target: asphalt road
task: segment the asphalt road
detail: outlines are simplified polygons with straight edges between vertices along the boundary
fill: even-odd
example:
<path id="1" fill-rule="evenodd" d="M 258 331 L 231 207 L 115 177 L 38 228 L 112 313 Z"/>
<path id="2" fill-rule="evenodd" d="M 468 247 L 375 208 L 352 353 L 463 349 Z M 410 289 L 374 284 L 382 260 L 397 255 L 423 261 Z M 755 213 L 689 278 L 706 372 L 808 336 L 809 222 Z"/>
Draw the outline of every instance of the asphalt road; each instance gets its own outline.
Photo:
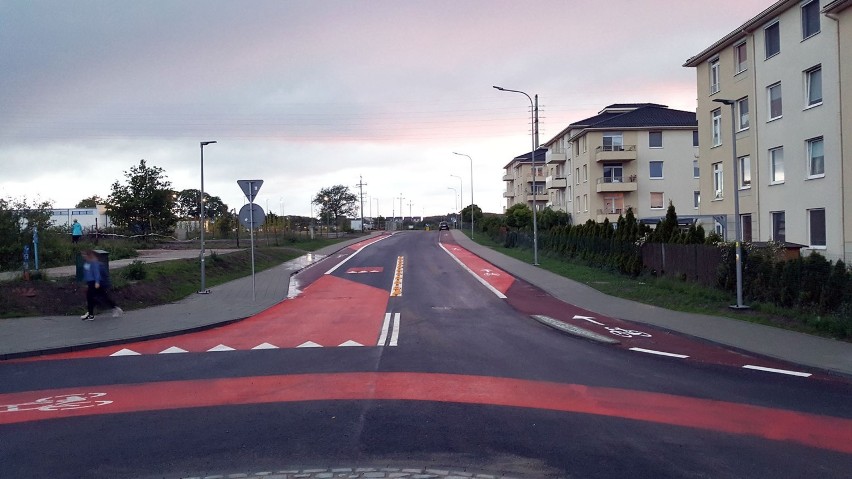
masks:
<path id="1" fill-rule="evenodd" d="M 304 477 L 355 477 L 357 468 L 369 468 L 356 477 L 383 477 L 382 467 L 402 477 L 452 477 L 450 471 L 487 477 L 708 477 L 719 478 L 848 477 L 852 466 L 852 386 L 845 379 L 772 375 L 740 368 L 738 362 L 761 360 L 703 342 L 602 317 L 594 318 L 464 253 L 442 232 L 405 232 L 348 249 L 305 270 L 293 279 L 294 297 L 241 323 L 178 337 L 29 360 L 0 362 L 0 469 L 2 477 L 198 477 L 283 471 L 302 471 Z M 610 328 L 646 334 L 621 336 L 622 344 L 610 345 L 566 335 L 529 317 L 540 313 L 607 334 Z M 689 359 L 637 352 L 634 348 L 688 352 Z M 157 354 L 171 348 L 188 351 L 182 354 Z M 122 349 L 139 355 L 113 357 Z"/>

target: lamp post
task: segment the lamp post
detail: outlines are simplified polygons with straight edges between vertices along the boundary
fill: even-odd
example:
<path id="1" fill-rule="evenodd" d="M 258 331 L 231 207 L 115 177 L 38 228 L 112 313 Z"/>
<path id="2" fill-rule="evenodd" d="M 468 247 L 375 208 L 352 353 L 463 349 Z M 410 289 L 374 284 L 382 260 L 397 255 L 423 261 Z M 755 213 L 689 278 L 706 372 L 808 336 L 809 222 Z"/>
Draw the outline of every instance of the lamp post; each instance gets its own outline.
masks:
<path id="1" fill-rule="evenodd" d="M 326 216 L 327 230 L 327 237 L 330 237 L 330 216 L 328 208 L 328 204 L 329 198 L 328 196 L 324 196 L 324 212 Z"/>
<path id="2" fill-rule="evenodd" d="M 728 99 L 713 99 L 714 102 L 725 104 L 730 106 L 731 118 L 731 136 L 734 185 L 733 184 L 734 198 L 735 236 L 735 254 L 736 276 L 736 292 L 737 304 L 729 306 L 733 309 L 748 309 L 748 306 L 743 305 L 742 296 L 742 277 L 741 222 L 739 207 L 739 178 L 737 160 L 735 120 L 735 101 Z"/>
<path id="3" fill-rule="evenodd" d="M 537 237 L 537 223 L 536 200 L 537 191 L 536 187 L 535 152 L 537 148 L 536 142 L 537 132 L 537 123 L 535 118 L 536 110 L 533 100 L 528 94 L 522 91 L 508 89 L 497 86 L 492 86 L 497 90 L 522 94 L 529 99 L 531 106 L 531 133 L 532 143 L 531 158 L 533 194 L 532 207 L 533 213 L 533 238 L 534 260 L 533 264 L 539 266 L 538 258 Z"/>
<path id="4" fill-rule="evenodd" d="M 451 175 L 453 174 L 449 175 L 458 179 L 460 184 L 459 189 L 460 194 L 459 203 L 459 214 L 461 209 L 463 209 L 463 182 L 461 177 L 457 175 Z"/>
<path id="5" fill-rule="evenodd" d="M 200 261 L 201 289 L 197 292 L 200 294 L 209 294 L 211 291 L 206 288 L 205 275 L 205 230 L 204 219 L 205 215 L 204 202 L 204 158 L 203 153 L 205 145 L 214 144 L 218 141 L 200 141 L 201 175 L 200 206 L 200 223 L 201 228 L 200 243 Z"/>
<path id="6" fill-rule="evenodd" d="M 470 163 L 470 179 L 471 211 L 471 240 L 474 240 L 473 236 L 474 230 L 474 212 L 473 183 L 473 163 L 472 159 L 469 155 L 457 152 L 453 152 L 453 154 L 461 156 L 465 156 L 469 159 Z M 463 208 L 463 199 L 462 201 L 462 210 Z"/>
<path id="7" fill-rule="evenodd" d="M 400 204 L 400 217 L 401 215 L 400 224 L 400 225 L 401 230 L 404 226 L 404 214 L 402 206 L 403 204 L 403 200 L 405 199 L 402 195 L 402 193 L 400 193 L 400 198 L 399 196 Z"/>
<path id="8" fill-rule="evenodd" d="M 448 187 L 448 189 L 450 189 L 454 191 L 454 206 L 456 210 L 458 210 L 459 198 L 457 189 L 453 187 Z"/>

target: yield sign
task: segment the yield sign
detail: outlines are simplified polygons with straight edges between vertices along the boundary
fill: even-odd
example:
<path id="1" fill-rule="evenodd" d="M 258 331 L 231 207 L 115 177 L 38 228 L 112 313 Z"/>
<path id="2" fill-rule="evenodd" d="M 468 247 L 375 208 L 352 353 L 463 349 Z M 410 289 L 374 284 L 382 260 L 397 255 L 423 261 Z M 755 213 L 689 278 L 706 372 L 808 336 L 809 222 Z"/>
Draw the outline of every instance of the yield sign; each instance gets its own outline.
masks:
<path id="1" fill-rule="evenodd" d="M 249 202 L 253 202 L 254 199 L 263 183 L 263 180 L 238 180 L 237 182 L 240 187 L 244 193 Z"/>

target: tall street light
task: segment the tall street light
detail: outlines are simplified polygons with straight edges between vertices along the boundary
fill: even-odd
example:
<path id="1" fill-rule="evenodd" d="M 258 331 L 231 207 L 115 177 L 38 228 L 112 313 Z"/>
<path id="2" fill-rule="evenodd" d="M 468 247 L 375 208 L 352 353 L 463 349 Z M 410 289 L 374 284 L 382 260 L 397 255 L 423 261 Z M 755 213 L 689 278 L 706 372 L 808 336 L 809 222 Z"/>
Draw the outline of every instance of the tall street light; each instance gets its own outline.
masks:
<path id="1" fill-rule="evenodd" d="M 470 161 L 470 177 L 471 211 L 471 240 L 474 240 L 473 234 L 474 232 L 474 212 L 473 183 L 473 163 L 472 159 L 469 155 L 461 153 L 453 152 L 453 154 L 461 156 L 466 156 Z M 462 202 L 462 210 L 463 208 L 463 200 Z"/>
<path id="2" fill-rule="evenodd" d="M 200 294 L 208 294 L 212 291 L 206 288 L 205 275 L 205 228 L 204 219 L 205 215 L 204 200 L 204 146 L 217 143 L 217 141 L 200 141 L 201 165 L 201 179 L 200 202 L 200 218 L 201 222 L 200 249 L 200 261 L 201 289 L 197 292 Z"/>
<path id="3" fill-rule="evenodd" d="M 448 189 L 450 189 L 454 191 L 454 206 L 457 211 L 458 211 L 459 206 L 459 201 L 458 192 L 456 188 L 452 187 L 448 187 Z"/>
<path id="4" fill-rule="evenodd" d="M 522 91 L 508 89 L 497 86 L 492 86 L 497 90 L 522 94 L 529 99 L 531 106 L 531 130 L 532 148 L 531 152 L 533 196 L 532 208 L 533 212 L 533 233 L 534 265 L 538 266 L 537 229 L 536 197 L 537 193 L 536 185 L 535 152 L 537 148 L 536 141 L 537 134 L 536 129 L 537 125 L 535 119 L 535 105 L 532 98 L 526 93 Z"/>
<path id="5" fill-rule="evenodd" d="M 733 184 L 734 198 L 735 236 L 735 253 L 736 275 L 736 292 L 737 304 L 729 306 L 733 309 L 747 309 L 748 306 L 743 305 L 742 296 L 742 280 L 741 221 L 739 207 L 739 178 L 737 160 L 735 120 L 735 101 L 728 99 L 714 99 L 713 101 L 730 106 L 731 118 L 731 136 L 734 185 Z"/>
<path id="6" fill-rule="evenodd" d="M 460 206 L 459 208 L 463 209 L 463 184 L 462 179 L 459 175 L 449 175 L 458 179 L 460 184 L 458 192 L 462 192 L 460 194 L 459 202 Z M 456 210 L 459 211 L 460 214 L 460 210 Z"/>

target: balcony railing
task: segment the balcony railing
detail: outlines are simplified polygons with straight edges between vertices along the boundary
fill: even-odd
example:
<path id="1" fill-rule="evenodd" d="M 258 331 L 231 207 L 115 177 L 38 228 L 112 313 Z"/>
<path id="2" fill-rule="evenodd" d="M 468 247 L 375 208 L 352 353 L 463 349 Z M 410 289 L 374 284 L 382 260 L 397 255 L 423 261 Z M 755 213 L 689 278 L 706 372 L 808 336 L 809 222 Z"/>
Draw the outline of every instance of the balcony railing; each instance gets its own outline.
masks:
<path id="1" fill-rule="evenodd" d="M 620 176 L 603 177 L 596 180 L 598 193 L 615 192 L 630 192 L 638 190 L 637 178 L 636 175 L 631 175 L 626 177 Z"/>
<path id="2" fill-rule="evenodd" d="M 567 187 L 567 178 L 563 176 L 548 176 L 546 179 L 546 189 L 561 189 Z"/>
<path id="3" fill-rule="evenodd" d="M 611 161 L 615 160 L 628 161 L 637 159 L 636 145 L 603 145 L 597 147 L 595 150 L 595 157 L 596 161 Z"/>

